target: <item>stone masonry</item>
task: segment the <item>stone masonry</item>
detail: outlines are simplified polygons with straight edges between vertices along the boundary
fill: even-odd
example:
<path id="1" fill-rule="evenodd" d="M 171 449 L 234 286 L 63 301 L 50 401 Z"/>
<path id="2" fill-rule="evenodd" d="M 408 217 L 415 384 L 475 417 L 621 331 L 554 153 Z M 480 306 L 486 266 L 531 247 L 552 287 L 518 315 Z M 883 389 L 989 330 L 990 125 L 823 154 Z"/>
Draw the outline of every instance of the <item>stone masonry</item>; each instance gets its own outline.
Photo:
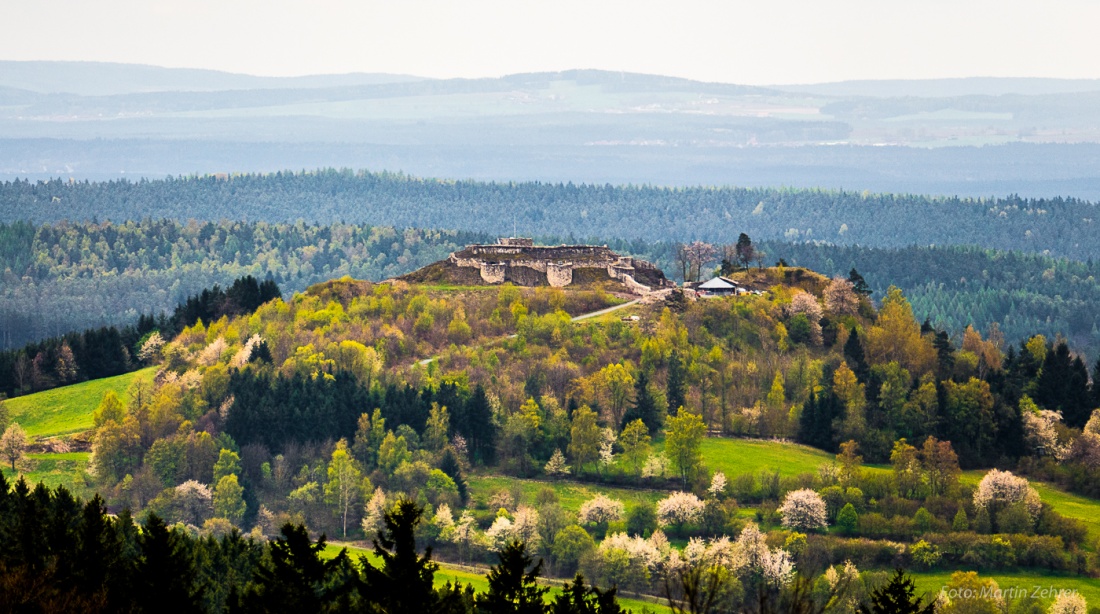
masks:
<path id="1" fill-rule="evenodd" d="M 531 238 L 501 238 L 496 245 L 471 245 L 460 251 L 450 254 L 449 261 L 459 267 L 477 268 L 483 281 L 490 284 L 510 282 L 525 286 L 544 285 L 563 287 L 573 283 L 574 273 L 580 269 L 606 272 L 606 276 L 624 283 L 633 293 L 644 294 L 650 292 L 652 288 L 635 280 L 637 264 L 650 278 L 656 269 L 652 264 L 620 256 L 605 246 L 570 245 L 552 246 L 535 246 Z"/>

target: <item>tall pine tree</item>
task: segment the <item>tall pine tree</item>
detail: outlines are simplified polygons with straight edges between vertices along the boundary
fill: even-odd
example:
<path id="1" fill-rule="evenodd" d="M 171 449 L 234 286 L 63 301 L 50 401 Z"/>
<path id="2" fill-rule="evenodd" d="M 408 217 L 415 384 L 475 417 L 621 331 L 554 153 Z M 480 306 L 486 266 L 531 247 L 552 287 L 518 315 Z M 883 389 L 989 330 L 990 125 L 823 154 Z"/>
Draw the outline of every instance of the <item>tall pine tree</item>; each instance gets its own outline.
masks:
<path id="1" fill-rule="evenodd" d="M 661 425 L 661 421 L 656 403 L 649 389 L 649 379 L 644 370 L 640 370 L 635 381 L 635 403 L 626 411 L 622 424 L 627 424 L 639 418 L 647 427 L 651 436 L 656 434 Z"/>

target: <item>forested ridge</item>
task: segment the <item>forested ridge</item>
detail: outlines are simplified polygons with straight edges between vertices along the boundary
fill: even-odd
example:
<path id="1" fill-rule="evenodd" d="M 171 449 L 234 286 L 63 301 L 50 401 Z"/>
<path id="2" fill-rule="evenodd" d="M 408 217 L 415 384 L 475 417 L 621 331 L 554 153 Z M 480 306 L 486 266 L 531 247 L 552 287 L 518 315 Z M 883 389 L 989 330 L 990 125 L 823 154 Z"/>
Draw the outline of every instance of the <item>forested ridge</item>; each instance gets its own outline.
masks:
<path id="1" fill-rule="evenodd" d="M 664 188 L 658 187 L 536 183 L 492 183 L 415 178 L 401 174 L 327 170 L 312 172 L 182 177 L 159 180 L 88 182 L 54 180 L 47 182 L 13 181 L 0 184 L 0 221 L 123 220 L 143 219 L 152 212 L 168 218 L 218 220 L 229 218 L 271 222 L 362 223 L 421 228 L 440 228 L 506 234 L 515 229 L 524 234 L 678 241 L 696 239 L 727 243 L 741 231 L 759 239 L 816 240 L 881 247 L 966 244 L 998 249 L 1037 252 L 1083 260 L 1100 255 L 1093 222 L 1099 218 L 1096 204 L 1072 199 L 967 199 L 800 189 L 713 187 Z"/>
<path id="2" fill-rule="evenodd" d="M 134 324 L 140 315 L 169 312 L 186 297 L 217 284 L 226 286 L 242 275 L 274 279 L 285 292 L 300 292 L 311 284 L 346 275 L 372 281 L 390 278 L 424 266 L 467 244 L 495 240 L 493 235 L 465 232 L 420 230 L 338 223 L 327 225 L 254 222 L 145 220 L 119 223 L 0 224 L 0 349 L 14 349 L 31 342 L 83 329 Z M 757 246 L 771 264 L 780 259 L 833 276 L 859 270 L 879 298 L 891 284 L 904 289 L 919 317 L 957 336 L 970 324 L 985 332 L 995 321 L 1011 343 L 1037 333 L 1052 337 L 1066 335 L 1075 347 L 1094 355 L 1100 347 L 1100 282 L 1100 264 L 1042 255 L 967 247 L 936 247 L 874 248 L 806 242 L 764 241 Z M 674 242 L 589 238 L 580 241 L 606 244 L 619 253 L 637 256 L 658 264 L 674 279 L 679 279 Z M 544 235 L 539 241 L 554 245 L 570 239 Z"/>

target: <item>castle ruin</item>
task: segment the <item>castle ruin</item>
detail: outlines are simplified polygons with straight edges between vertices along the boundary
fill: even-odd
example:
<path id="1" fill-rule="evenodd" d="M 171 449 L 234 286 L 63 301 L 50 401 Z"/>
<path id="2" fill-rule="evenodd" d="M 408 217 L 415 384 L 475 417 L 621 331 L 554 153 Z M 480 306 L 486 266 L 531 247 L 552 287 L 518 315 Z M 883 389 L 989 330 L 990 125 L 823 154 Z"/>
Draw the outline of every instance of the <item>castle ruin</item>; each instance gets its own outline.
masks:
<path id="1" fill-rule="evenodd" d="M 481 280 L 489 284 L 513 283 L 524 286 L 548 285 L 554 287 L 564 287 L 574 283 L 574 279 L 579 276 L 586 280 L 612 279 L 621 282 L 633 293 L 644 294 L 668 284 L 662 272 L 650 263 L 629 257 L 620 256 L 606 246 L 572 245 L 548 246 L 535 246 L 532 238 L 500 238 L 493 245 L 471 245 L 460 251 L 450 254 L 449 261 L 453 266 L 478 269 Z"/>

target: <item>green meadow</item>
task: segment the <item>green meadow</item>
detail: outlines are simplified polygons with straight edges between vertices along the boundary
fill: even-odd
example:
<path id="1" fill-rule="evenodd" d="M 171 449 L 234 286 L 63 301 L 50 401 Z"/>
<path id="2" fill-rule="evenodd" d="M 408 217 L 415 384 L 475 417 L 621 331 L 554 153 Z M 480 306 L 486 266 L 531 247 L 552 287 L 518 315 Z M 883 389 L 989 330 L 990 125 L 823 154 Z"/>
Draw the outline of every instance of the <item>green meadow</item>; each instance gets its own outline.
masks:
<path id="1" fill-rule="evenodd" d="M 125 404 L 129 399 L 126 393 L 131 384 L 140 379 L 151 382 L 157 368 L 151 367 L 142 370 L 113 377 L 90 381 L 18 397 L 5 401 L 10 420 L 20 424 L 31 437 L 46 437 L 83 432 L 93 428 L 92 414 L 107 391 L 114 391 Z"/>

